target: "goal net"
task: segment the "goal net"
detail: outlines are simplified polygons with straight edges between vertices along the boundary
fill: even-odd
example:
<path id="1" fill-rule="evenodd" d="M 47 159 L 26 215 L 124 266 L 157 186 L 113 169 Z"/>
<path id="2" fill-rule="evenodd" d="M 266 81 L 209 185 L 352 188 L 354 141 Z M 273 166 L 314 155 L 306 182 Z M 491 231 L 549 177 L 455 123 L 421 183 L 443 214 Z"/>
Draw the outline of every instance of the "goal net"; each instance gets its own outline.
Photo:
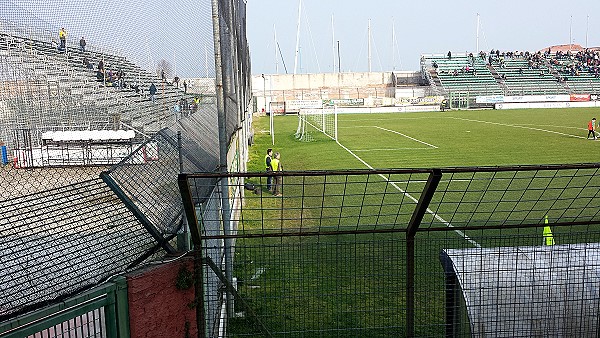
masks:
<path id="1" fill-rule="evenodd" d="M 333 107 L 311 108 L 306 108 L 300 109 L 297 130 L 295 134 L 296 139 L 303 141 L 314 141 L 316 136 L 323 134 L 329 138 L 337 141 L 337 109 L 334 105 Z"/>

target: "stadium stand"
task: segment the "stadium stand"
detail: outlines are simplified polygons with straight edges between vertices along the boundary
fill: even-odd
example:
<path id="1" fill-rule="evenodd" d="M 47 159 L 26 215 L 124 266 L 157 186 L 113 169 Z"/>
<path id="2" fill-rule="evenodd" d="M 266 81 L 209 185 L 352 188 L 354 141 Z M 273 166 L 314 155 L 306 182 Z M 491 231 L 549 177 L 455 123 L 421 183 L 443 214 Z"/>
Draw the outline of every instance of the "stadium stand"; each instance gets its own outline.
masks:
<path id="1" fill-rule="evenodd" d="M 580 51 L 576 53 L 546 52 L 531 53 L 527 52 L 505 52 L 493 51 L 489 53 L 482 52 L 476 56 L 464 54 L 454 54 L 450 57 L 442 54 L 433 54 L 423 55 L 421 61 L 423 75 L 438 94 L 452 96 L 460 95 L 473 97 L 479 95 L 545 95 L 568 94 L 596 94 L 600 92 L 600 66 L 596 65 L 600 57 L 599 51 Z"/>
<path id="2" fill-rule="evenodd" d="M 562 94 L 569 94 L 569 89 L 562 84 L 554 73 L 545 63 L 543 59 L 539 62 L 533 62 L 522 56 L 519 55 L 510 57 L 502 56 L 493 59 L 490 65 L 499 75 L 499 79 L 504 85 L 506 89 L 505 95 L 540 95 L 545 94 L 549 95 Z"/>
<path id="3" fill-rule="evenodd" d="M 486 65 L 485 62 L 478 58 L 471 57 L 467 55 L 457 55 L 450 58 L 444 55 L 435 55 L 424 55 L 422 61 L 429 65 L 428 71 L 435 84 L 442 87 L 438 89 L 441 94 L 466 93 L 473 97 L 477 95 L 489 95 L 500 94 L 504 92 Z"/>
<path id="4" fill-rule="evenodd" d="M 588 50 L 575 53 L 568 52 L 564 53 L 559 51 L 553 54 L 548 55 L 548 59 L 549 67 L 560 77 L 568 79 L 562 83 L 569 88 L 571 92 L 581 94 L 596 93 L 600 93 L 600 51 L 596 50 Z"/>
<path id="5" fill-rule="evenodd" d="M 3 88 L 0 88 L 0 101 L 6 113 L 1 119 L 3 124 L 15 126 L 15 129 L 30 129 L 33 141 L 37 143 L 42 132 L 65 129 L 76 130 L 119 129 L 121 123 L 145 135 L 150 135 L 192 112 L 186 109 L 183 114 L 176 111 L 172 108 L 183 99 L 190 104 L 194 98 L 193 94 L 184 94 L 183 89 L 161 81 L 158 77 L 143 69 L 115 51 L 88 45 L 85 52 L 80 51 L 77 44 L 67 45 L 66 51 L 59 51 L 52 43 L 52 35 L 49 31 L 39 30 L 2 20 L 0 24 L 0 75 Z M 120 89 L 96 78 L 96 68 L 100 60 L 103 60 L 106 71 L 123 72 L 124 86 Z M 147 95 L 150 83 L 155 83 L 158 88 L 157 103 L 152 103 Z M 5 130 L 1 132 L 0 138 L 10 142 L 13 138 L 12 131 Z M 92 70 L 84 65 L 84 59 L 94 66 Z M 37 130 L 37 126 L 44 126 L 45 130 Z"/>

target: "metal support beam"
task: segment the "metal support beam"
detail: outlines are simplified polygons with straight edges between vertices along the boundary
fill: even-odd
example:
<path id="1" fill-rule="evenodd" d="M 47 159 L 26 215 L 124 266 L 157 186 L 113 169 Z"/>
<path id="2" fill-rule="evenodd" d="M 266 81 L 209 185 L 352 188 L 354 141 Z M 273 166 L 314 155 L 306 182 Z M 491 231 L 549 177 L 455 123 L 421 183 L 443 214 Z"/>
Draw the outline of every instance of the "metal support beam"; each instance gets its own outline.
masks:
<path id="1" fill-rule="evenodd" d="M 433 169 L 424 188 L 407 228 L 406 243 L 406 298 L 407 302 L 406 319 L 406 331 L 407 337 L 414 337 L 415 333 L 414 329 L 415 317 L 415 298 L 414 294 L 415 290 L 414 284 L 415 280 L 415 237 L 416 233 L 433 197 L 442 176 L 441 170 L 437 169 Z"/>
<path id="2" fill-rule="evenodd" d="M 141 223 L 148 232 L 167 253 L 172 254 L 176 252 L 176 251 L 160 233 L 152 223 L 119 186 L 106 171 L 100 174 L 101 178 L 107 185 L 133 214 L 136 219 Z"/>

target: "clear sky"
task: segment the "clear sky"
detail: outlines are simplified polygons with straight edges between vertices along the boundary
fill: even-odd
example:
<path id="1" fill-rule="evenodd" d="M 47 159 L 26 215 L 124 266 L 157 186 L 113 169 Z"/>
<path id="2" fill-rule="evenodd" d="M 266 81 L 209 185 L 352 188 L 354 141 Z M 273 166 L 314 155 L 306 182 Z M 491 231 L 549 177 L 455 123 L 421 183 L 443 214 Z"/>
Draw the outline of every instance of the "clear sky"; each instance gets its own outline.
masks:
<path id="1" fill-rule="evenodd" d="M 302 0 L 302 13 L 300 23 L 300 50 L 297 66 L 297 73 L 332 72 L 336 55 L 333 46 L 340 42 L 341 71 L 368 71 L 368 21 L 371 20 L 371 71 L 419 70 L 420 54 L 475 51 L 477 44 L 477 16 L 479 12 L 479 49 L 488 51 L 492 49 L 536 51 L 551 45 L 575 43 L 585 47 L 587 38 L 588 47 L 600 46 L 600 1 L 511 0 L 497 1 L 432 0 L 425 1 L 383 0 L 366 1 L 352 0 Z M 294 66 L 299 0 L 247 0 L 247 28 L 252 60 L 252 70 L 253 74 L 276 73 L 276 61 L 278 65 L 278 73 L 285 73 L 281 56 L 276 55 L 274 31 L 288 72 L 293 74 Z"/>
<path id="2" fill-rule="evenodd" d="M 79 39 L 84 35 L 89 46 L 97 46 L 105 50 L 113 50 L 151 71 L 162 59 L 171 64 L 172 72 L 181 77 L 195 77 L 214 76 L 213 41 L 212 33 L 211 0 L 30 0 L 0 0 L 0 19 L 47 30 L 46 42 L 52 36 L 58 41 L 58 31 L 62 26 L 68 31 L 68 43 L 78 44 Z"/>

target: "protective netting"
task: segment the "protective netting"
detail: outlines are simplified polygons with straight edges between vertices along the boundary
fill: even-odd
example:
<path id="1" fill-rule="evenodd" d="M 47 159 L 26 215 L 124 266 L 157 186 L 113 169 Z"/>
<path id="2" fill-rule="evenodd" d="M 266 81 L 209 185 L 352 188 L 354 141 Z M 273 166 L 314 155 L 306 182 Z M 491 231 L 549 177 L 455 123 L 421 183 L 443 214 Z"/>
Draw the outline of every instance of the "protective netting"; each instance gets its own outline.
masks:
<path id="1" fill-rule="evenodd" d="M 223 94 L 221 109 L 226 139 L 219 139 L 212 2 L 208 1 L 147 2 L 138 0 L 98 3 L 79 1 L 8 0 L 0 5 L 0 146 L 2 157 L 0 203 L 3 216 L 0 222 L 0 269 L 4 272 L 0 278 L 0 318 L 10 318 L 29 309 L 35 309 L 101 282 L 108 277 L 135 267 L 148 259 L 174 250 L 173 239 L 183 226 L 181 199 L 176 185 L 179 172 L 210 172 L 219 169 L 219 144 L 243 146 L 247 144 L 250 73 L 249 52 L 245 37 L 245 3 L 241 1 L 219 1 L 218 13 Z M 246 160 L 245 149 L 232 151 L 240 164 Z M 63 46 L 61 27 L 67 32 Z M 241 127 L 244 131 L 237 139 Z"/>
<path id="2" fill-rule="evenodd" d="M 310 109 L 300 109 L 298 116 L 298 126 L 295 135 L 296 139 L 303 141 L 313 141 L 315 138 L 314 133 L 321 133 L 333 140 L 337 140 L 338 131 L 337 124 L 337 111 L 335 107 L 324 108 Z"/>

